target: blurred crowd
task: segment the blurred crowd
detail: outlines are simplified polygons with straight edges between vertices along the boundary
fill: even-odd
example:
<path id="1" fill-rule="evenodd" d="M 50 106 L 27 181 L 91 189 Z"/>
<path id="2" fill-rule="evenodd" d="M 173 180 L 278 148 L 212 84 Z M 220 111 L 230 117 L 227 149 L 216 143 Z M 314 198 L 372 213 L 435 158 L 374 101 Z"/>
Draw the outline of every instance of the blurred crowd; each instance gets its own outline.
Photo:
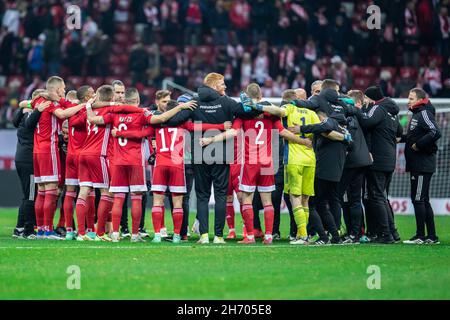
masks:
<path id="1" fill-rule="evenodd" d="M 127 84 L 145 88 L 150 95 L 166 78 L 194 90 L 209 71 L 224 73 L 229 95 L 233 95 L 252 81 L 259 82 L 266 97 L 279 97 L 285 89 L 295 87 L 309 88 L 311 83 L 317 79 L 332 78 L 339 81 L 344 92 L 350 88 L 362 89 L 376 83 L 381 85 L 385 94 L 394 97 L 405 97 L 411 88 L 418 86 L 424 88 L 430 96 L 450 96 L 450 0 L 361 0 L 345 1 L 306 0 L 100 0 L 20 0 L 0 2 L 0 119 L 6 119 L 21 98 L 28 98 L 33 90 L 43 84 L 40 80 L 54 74 L 69 78 L 69 87 L 85 82 L 104 83 L 105 77 L 121 79 Z M 367 24 L 367 9 L 373 3 L 381 8 L 381 30 L 369 30 Z M 67 7 L 77 5 L 81 10 L 81 29 L 73 30 L 67 27 Z"/>

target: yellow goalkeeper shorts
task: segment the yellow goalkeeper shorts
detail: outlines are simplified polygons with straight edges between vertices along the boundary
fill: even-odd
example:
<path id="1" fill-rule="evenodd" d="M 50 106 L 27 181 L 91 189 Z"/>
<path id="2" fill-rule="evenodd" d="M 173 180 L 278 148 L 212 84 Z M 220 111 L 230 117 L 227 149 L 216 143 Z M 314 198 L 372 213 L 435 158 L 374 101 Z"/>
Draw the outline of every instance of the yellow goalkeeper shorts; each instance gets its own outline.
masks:
<path id="1" fill-rule="evenodd" d="M 284 171 L 284 193 L 287 193 L 295 195 L 301 195 L 314 196 L 314 187 L 315 167 L 311 166 L 305 166 L 290 164 L 292 165 L 286 164 Z"/>

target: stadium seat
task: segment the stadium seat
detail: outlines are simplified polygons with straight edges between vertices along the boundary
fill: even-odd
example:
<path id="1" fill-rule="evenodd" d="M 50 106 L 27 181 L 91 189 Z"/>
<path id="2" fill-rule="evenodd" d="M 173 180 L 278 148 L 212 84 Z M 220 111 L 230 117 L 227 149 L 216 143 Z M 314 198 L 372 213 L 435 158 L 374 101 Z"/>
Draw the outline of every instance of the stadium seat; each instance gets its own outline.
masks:
<path id="1" fill-rule="evenodd" d="M 374 81 L 370 78 L 364 77 L 356 77 L 358 78 L 354 78 L 354 88 L 360 90 L 364 90 L 368 88 L 373 82 Z"/>
<path id="2" fill-rule="evenodd" d="M 125 67 L 120 65 L 114 65 L 116 66 L 111 66 L 111 73 L 115 76 L 119 77 L 123 77 L 128 72 L 128 68 Z"/>
<path id="3" fill-rule="evenodd" d="M 113 54 L 111 55 L 110 56 L 109 63 L 112 65 L 117 65 L 121 64 L 121 57 L 119 55 Z"/>
<path id="4" fill-rule="evenodd" d="M 78 88 L 86 83 L 83 77 L 79 76 L 70 76 L 67 78 L 69 82 L 74 86 L 72 87 Z"/>
<path id="5" fill-rule="evenodd" d="M 24 85 L 25 79 L 24 81 L 24 76 L 20 75 L 12 75 L 8 77 L 8 84 L 12 83 L 13 82 L 18 82 L 20 87 L 22 87 Z"/>
<path id="6" fill-rule="evenodd" d="M 161 55 L 165 56 L 170 55 L 174 55 L 177 51 L 177 50 L 176 46 L 166 45 L 161 47 Z"/>
<path id="7" fill-rule="evenodd" d="M 149 102 L 154 100 L 154 96 L 156 91 L 154 88 L 150 87 L 146 87 L 141 91 L 141 95 L 146 96 Z"/>
<path id="8" fill-rule="evenodd" d="M 195 46 L 187 46 L 186 49 L 186 51 L 189 61 L 192 60 L 192 59 L 196 52 L 196 50 Z"/>
<path id="9" fill-rule="evenodd" d="M 351 70 L 353 78 L 361 77 L 363 74 L 363 67 L 358 66 L 356 65 L 355 65 L 351 67 Z"/>
<path id="10" fill-rule="evenodd" d="M 114 42 L 118 44 L 127 44 L 131 41 L 130 40 L 132 41 L 132 38 L 130 38 L 129 34 L 120 33 L 116 33 L 114 37 Z"/>
<path id="11" fill-rule="evenodd" d="M 418 72 L 416 68 L 410 67 L 401 67 L 400 70 L 400 77 L 403 78 L 410 78 L 415 79 L 417 76 Z"/>
<path id="12" fill-rule="evenodd" d="M 107 76 L 109 77 L 105 77 L 104 81 L 104 85 L 105 84 L 111 85 L 114 80 L 121 80 L 114 76 Z"/>
<path id="13" fill-rule="evenodd" d="M 382 67 L 380 71 L 380 73 L 385 70 L 389 71 L 391 73 L 392 79 L 395 79 L 397 72 L 397 71 L 396 67 Z"/>
<path id="14" fill-rule="evenodd" d="M 6 88 L 0 88 L 0 108 L 2 107 L 5 101 L 7 93 Z"/>
<path id="15" fill-rule="evenodd" d="M 99 87 L 105 83 L 103 77 L 97 77 L 90 76 L 86 77 L 86 83 L 94 88 L 95 91 L 98 87 Z"/>
<path id="16" fill-rule="evenodd" d="M 361 75 L 365 77 L 370 77 L 372 78 L 377 76 L 377 69 L 375 67 L 369 66 L 365 66 L 361 68 L 362 73 Z"/>
<path id="17" fill-rule="evenodd" d="M 123 82 L 125 86 L 126 87 L 130 87 L 132 85 L 132 81 L 131 76 L 127 76 L 125 77 L 122 79 L 121 79 Z"/>
<path id="18" fill-rule="evenodd" d="M 121 33 L 128 34 L 132 32 L 133 32 L 132 28 L 129 24 L 125 23 L 118 23 L 117 22 L 116 27 L 117 32 Z"/>

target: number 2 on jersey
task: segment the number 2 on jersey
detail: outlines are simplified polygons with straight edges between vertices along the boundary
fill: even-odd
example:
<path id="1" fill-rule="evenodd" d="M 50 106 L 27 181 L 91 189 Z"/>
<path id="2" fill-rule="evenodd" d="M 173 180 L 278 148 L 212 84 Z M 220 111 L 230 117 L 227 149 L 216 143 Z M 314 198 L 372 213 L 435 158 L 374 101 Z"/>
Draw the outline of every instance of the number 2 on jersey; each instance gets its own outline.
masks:
<path id="1" fill-rule="evenodd" d="M 258 129 L 259 127 L 259 130 L 255 140 L 255 144 L 257 145 L 261 145 L 264 144 L 264 141 L 260 140 L 262 134 L 264 129 L 264 123 L 261 121 L 259 121 L 255 123 L 255 128 Z"/>

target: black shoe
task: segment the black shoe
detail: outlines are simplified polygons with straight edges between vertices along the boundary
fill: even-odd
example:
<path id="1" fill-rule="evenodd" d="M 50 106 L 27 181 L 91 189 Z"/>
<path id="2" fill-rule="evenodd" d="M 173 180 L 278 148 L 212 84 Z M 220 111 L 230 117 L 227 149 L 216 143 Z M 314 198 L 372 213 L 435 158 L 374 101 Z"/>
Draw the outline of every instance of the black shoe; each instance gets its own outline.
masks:
<path id="1" fill-rule="evenodd" d="M 173 242 L 173 235 L 169 235 L 166 237 L 162 238 L 164 241 Z"/>
<path id="2" fill-rule="evenodd" d="M 392 233 L 392 236 L 394 240 L 396 243 L 400 242 L 401 238 L 396 228 Z"/>
<path id="3" fill-rule="evenodd" d="M 23 238 L 29 240 L 33 240 L 37 239 L 37 235 L 36 232 L 33 231 L 28 233 L 26 232 L 23 233 Z"/>
<path id="4" fill-rule="evenodd" d="M 150 237 L 150 236 L 146 230 L 144 229 L 146 228 L 140 228 L 139 231 L 139 233 L 142 238 L 149 237 Z"/>
<path id="5" fill-rule="evenodd" d="M 369 241 L 369 243 L 376 243 L 378 238 L 378 236 L 376 235 L 367 235 L 367 237 Z"/>
<path id="6" fill-rule="evenodd" d="M 342 243 L 345 244 L 360 244 L 359 238 L 353 235 L 350 235 L 346 237 L 345 238 Z"/>
<path id="7" fill-rule="evenodd" d="M 343 242 L 339 236 L 335 236 L 337 237 L 332 237 L 331 241 L 330 239 L 331 244 L 342 244 Z"/>
<path id="8" fill-rule="evenodd" d="M 66 235 L 66 231 L 65 227 L 59 227 L 55 229 L 55 233 L 61 237 L 64 237 L 64 239 Z"/>
<path id="9" fill-rule="evenodd" d="M 318 239 L 314 242 L 312 243 L 315 245 L 326 245 L 330 244 L 330 241 L 328 237 L 323 237 L 325 238 L 320 238 Z"/>
<path id="10" fill-rule="evenodd" d="M 278 233 L 274 233 L 273 236 L 273 240 L 276 241 L 281 240 L 281 235 Z"/>
<path id="11" fill-rule="evenodd" d="M 418 236 L 416 233 L 411 239 L 403 241 L 404 244 L 419 244 L 417 245 L 425 244 L 425 237 L 423 236 Z"/>
<path id="12" fill-rule="evenodd" d="M 122 229 L 121 230 L 121 237 L 124 238 L 129 238 L 131 237 L 131 233 L 129 232 L 128 228 L 124 228 Z"/>
<path id="13" fill-rule="evenodd" d="M 427 244 L 440 244 L 439 238 L 437 236 L 429 237 L 430 236 L 426 237 L 424 243 Z"/>
<path id="14" fill-rule="evenodd" d="M 12 237 L 16 239 L 23 238 L 23 227 L 22 230 L 19 230 L 16 228 L 15 227 L 12 235 Z"/>
<path id="15" fill-rule="evenodd" d="M 391 234 L 383 234 L 379 236 L 378 236 L 375 242 L 375 243 L 382 244 L 391 244 L 395 243 L 394 239 Z"/>

